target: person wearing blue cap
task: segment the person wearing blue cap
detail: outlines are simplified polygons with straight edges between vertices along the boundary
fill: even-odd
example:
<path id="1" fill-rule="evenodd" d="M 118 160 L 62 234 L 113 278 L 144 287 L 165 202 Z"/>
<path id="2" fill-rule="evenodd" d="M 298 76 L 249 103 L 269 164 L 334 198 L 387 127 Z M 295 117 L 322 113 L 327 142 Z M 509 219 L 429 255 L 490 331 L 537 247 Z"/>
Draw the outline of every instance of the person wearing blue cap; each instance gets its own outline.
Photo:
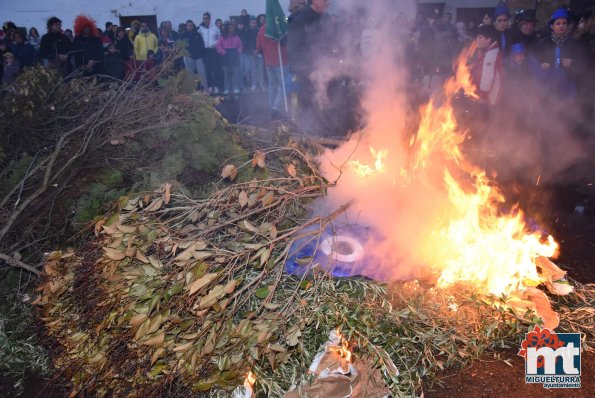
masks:
<path id="1" fill-rule="evenodd" d="M 505 61 L 508 59 L 508 55 L 510 51 L 511 41 L 511 36 L 509 28 L 510 11 L 509 10 L 505 3 L 501 2 L 496 8 L 494 13 L 493 24 L 494 27 L 498 33 L 497 37 L 497 41 L 501 50 L 503 57 Z"/>
<path id="2" fill-rule="evenodd" d="M 570 20 L 569 12 L 564 8 L 560 8 L 555 10 L 550 19 L 551 36 L 545 37 L 538 43 L 537 56 L 541 66 L 546 83 L 551 89 L 559 95 L 570 97 L 574 97 L 576 93 L 576 82 L 580 72 L 580 66 L 582 59 L 581 48 L 573 38 L 570 33 L 568 27 Z"/>

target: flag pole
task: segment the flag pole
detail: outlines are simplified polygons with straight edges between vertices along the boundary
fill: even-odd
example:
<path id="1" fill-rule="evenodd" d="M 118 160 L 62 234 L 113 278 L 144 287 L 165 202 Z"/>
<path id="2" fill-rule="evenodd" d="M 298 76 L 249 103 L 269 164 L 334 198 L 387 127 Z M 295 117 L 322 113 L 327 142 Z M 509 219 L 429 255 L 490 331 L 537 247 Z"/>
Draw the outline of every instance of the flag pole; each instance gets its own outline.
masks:
<path id="1" fill-rule="evenodd" d="M 285 109 L 286 113 L 289 113 L 287 98 L 286 90 L 285 77 L 283 65 L 282 60 L 281 49 L 281 45 L 280 40 L 277 41 L 278 45 L 278 49 L 279 63 L 281 75 L 282 86 L 284 102 Z"/>

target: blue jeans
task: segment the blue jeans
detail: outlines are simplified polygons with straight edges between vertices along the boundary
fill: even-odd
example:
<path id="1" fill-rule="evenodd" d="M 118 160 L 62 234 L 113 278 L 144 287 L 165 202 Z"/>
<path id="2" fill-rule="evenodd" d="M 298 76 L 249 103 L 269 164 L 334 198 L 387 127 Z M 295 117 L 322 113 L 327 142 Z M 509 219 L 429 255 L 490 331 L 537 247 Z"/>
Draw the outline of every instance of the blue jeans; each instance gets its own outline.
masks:
<path id="1" fill-rule="evenodd" d="M 224 86 L 226 91 L 239 90 L 241 85 L 240 76 L 240 65 L 238 65 L 233 67 L 229 67 L 223 66 L 224 78 Z"/>
<path id="2" fill-rule="evenodd" d="M 285 108 L 284 94 L 283 89 L 283 83 L 281 71 L 281 67 L 268 67 L 266 68 L 268 79 L 269 107 L 273 110 L 277 111 Z M 283 73 L 285 77 L 289 74 L 287 66 L 283 66 Z"/>

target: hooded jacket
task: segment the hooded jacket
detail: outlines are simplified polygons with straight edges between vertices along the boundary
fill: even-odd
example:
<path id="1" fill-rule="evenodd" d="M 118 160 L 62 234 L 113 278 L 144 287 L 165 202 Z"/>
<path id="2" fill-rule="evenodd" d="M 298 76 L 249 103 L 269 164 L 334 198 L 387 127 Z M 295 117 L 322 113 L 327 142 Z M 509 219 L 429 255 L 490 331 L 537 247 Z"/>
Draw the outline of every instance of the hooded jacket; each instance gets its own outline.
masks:
<path id="1" fill-rule="evenodd" d="M 143 61 L 147 60 L 148 56 L 147 55 L 148 51 L 151 50 L 156 54 L 158 47 L 158 41 L 157 36 L 150 32 L 144 33 L 140 32 L 135 38 L 134 41 L 134 51 L 136 60 Z"/>

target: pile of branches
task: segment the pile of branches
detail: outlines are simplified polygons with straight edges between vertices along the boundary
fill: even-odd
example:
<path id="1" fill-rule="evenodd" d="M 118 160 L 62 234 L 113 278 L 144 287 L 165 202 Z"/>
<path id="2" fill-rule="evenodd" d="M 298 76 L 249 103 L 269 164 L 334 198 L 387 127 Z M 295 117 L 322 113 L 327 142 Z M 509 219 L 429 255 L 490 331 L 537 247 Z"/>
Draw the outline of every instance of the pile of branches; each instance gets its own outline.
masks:
<path id="1" fill-rule="evenodd" d="M 39 67 L 27 69 L 14 84 L 4 88 L 0 94 L 0 118 L 4 121 L 0 126 L 0 210 L 0 260 L 38 275 L 37 266 L 44 241 L 52 238 L 66 222 L 62 218 L 60 226 L 53 225 L 52 208 L 76 189 L 76 181 L 82 168 L 93 164 L 104 168 L 108 148 L 149 130 L 175 124 L 184 110 L 184 103 L 174 104 L 175 93 L 160 89 L 155 81 L 171 75 L 175 60 L 180 54 L 181 49 L 168 58 L 155 74 L 143 77 L 140 81 L 131 80 L 119 81 L 105 77 L 86 78 L 78 75 L 63 78 L 55 70 Z"/>
<path id="2" fill-rule="evenodd" d="M 205 200 L 195 200 L 165 184 L 159 190 L 132 198 L 122 197 L 115 210 L 94 224 L 96 237 L 80 250 L 50 253 L 44 266 L 44 279 L 35 302 L 41 308 L 48 335 L 55 343 L 50 354 L 73 394 L 103 396 L 187 396 L 198 393 L 215 395 L 241 385 L 249 370 L 257 375 L 257 388 L 272 397 L 282 397 L 289 389 L 312 381 L 306 370 L 331 330 L 339 329 L 349 340 L 355 356 L 374 365 L 395 397 L 420 394 L 422 378 L 430 379 L 446 367 L 457 367 L 491 349 L 516 346 L 530 325 L 539 319 L 534 313 L 517 314 L 504 304 L 507 298 L 480 296 L 467 289 L 438 290 L 412 282 L 388 286 L 361 279 L 334 279 L 309 257 L 302 260 L 308 272 L 300 276 L 286 274 L 284 266 L 294 240 L 320 233 L 349 207 L 348 203 L 324 217 L 309 217 L 308 206 L 331 186 L 319 175 L 311 156 L 292 145 L 255 152 L 251 161 L 241 165 L 226 164 L 221 177 L 237 182 L 222 188 Z M 592 341 L 594 286 L 577 286 L 577 294 L 566 298 L 562 326 L 579 328 Z M 255 168 L 267 168 L 273 174 L 266 179 L 247 179 Z"/>

